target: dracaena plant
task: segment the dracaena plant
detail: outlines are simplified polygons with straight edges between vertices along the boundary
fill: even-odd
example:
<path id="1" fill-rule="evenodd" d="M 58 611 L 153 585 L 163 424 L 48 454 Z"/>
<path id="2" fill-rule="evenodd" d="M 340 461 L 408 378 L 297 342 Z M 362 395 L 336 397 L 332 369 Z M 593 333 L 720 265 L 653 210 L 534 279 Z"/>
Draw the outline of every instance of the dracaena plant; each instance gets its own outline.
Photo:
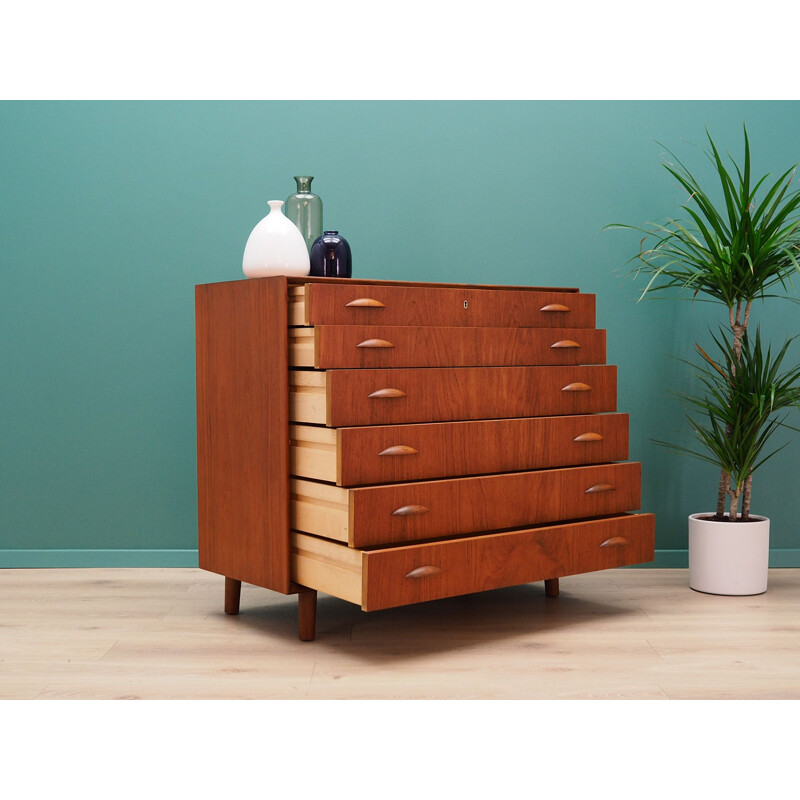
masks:
<path id="1" fill-rule="evenodd" d="M 725 306 L 732 357 L 728 367 L 730 380 L 736 380 L 754 300 L 772 297 L 788 297 L 792 279 L 800 270 L 800 187 L 792 186 L 796 165 L 789 168 L 774 180 L 768 173 L 754 181 L 751 172 L 750 142 L 744 128 L 744 155 L 741 165 L 729 156 L 733 169 L 728 169 L 710 134 L 706 131 L 709 144 L 708 155 L 718 182 L 721 201 L 716 203 L 688 168 L 669 149 L 663 148 L 670 158 L 662 164 L 668 172 L 689 194 L 682 208 L 688 220 L 670 219 L 662 223 L 646 223 L 642 226 L 615 224 L 605 227 L 634 230 L 643 234 L 639 251 L 630 261 L 634 277 L 647 280 L 640 297 L 677 291 L 688 298 L 718 302 Z M 723 519 L 726 498 L 736 492 L 740 475 L 733 477 L 721 452 L 717 462 L 721 469 L 717 498 L 716 518 Z M 724 434 L 734 443 L 739 435 L 736 426 L 741 417 L 733 415 L 725 425 Z M 751 497 L 752 466 L 735 496 Z"/>
<path id="2" fill-rule="evenodd" d="M 712 335 L 715 346 L 713 357 L 697 344 L 700 362 L 693 365 L 697 371 L 701 389 L 701 394 L 680 396 L 695 412 L 686 415 L 700 449 L 686 447 L 662 441 L 656 442 L 676 451 L 692 455 L 722 468 L 730 478 L 726 492 L 730 500 L 729 520 L 736 521 L 741 500 L 741 519 L 746 522 L 750 518 L 751 478 L 756 470 L 787 444 L 768 450 L 768 445 L 774 433 L 781 427 L 793 428 L 786 423 L 789 409 L 800 406 L 800 365 L 784 368 L 783 363 L 792 339 L 787 340 L 775 355 L 768 345 L 765 350 L 757 327 L 754 341 L 744 333 L 738 355 L 724 328 L 718 336 Z"/>

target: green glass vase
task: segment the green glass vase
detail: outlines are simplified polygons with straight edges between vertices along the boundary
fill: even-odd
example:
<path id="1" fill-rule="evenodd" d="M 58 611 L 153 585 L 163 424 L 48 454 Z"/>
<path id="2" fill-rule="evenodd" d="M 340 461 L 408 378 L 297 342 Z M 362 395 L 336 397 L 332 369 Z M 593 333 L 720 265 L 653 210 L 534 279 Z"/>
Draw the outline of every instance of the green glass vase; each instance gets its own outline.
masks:
<path id="1" fill-rule="evenodd" d="M 323 228 L 322 216 L 323 210 L 322 201 L 319 196 L 311 192 L 310 186 L 314 176 L 294 176 L 298 190 L 288 197 L 285 204 L 284 215 L 295 224 L 302 234 L 309 252 L 315 240 L 322 234 Z"/>

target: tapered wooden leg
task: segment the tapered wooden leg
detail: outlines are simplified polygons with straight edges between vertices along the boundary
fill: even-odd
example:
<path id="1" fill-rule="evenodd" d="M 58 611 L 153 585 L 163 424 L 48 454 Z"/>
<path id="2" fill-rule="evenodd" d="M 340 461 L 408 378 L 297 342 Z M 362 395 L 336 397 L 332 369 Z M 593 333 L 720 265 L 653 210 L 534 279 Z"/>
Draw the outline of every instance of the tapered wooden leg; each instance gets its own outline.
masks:
<path id="1" fill-rule="evenodd" d="M 545 579 L 545 593 L 547 597 L 559 597 L 559 578 L 554 578 L 552 579 Z"/>
<path id="2" fill-rule="evenodd" d="M 303 641 L 313 641 L 315 637 L 316 614 L 317 600 L 317 591 L 311 589 L 303 588 L 298 591 L 298 627 L 299 639 Z"/>
<path id="3" fill-rule="evenodd" d="M 224 607 L 225 613 L 234 615 L 239 613 L 241 589 L 241 581 L 229 577 L 225 577 L 225 605 Z"/>

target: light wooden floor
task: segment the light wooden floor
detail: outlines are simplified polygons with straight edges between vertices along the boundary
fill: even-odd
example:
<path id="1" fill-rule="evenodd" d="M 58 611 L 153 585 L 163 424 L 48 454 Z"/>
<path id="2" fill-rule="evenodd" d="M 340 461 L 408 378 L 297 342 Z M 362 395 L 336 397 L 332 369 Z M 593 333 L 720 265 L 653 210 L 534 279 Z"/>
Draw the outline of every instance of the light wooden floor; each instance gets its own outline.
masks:
<path id="1" fill-rule="evenodd" d="M 367 614 L 351 604 L 320 594 L 316 642 L 302 643 L 296 637 L 296 599 L 247 585 L 242 590 L 242 611 L 236 618 L 223 614 L 223 578 L 195 569 L 0 570 L 0 699 L 68 698 L 231 699 L 593 699 L 800 699 L 800 570 L 772 570 L 767 594 L 740 598 L 705 595 L 689 590 L 687 570 L 626 569 L 562 578 L 560 598 L 547 600 L 541 583 Z"/>

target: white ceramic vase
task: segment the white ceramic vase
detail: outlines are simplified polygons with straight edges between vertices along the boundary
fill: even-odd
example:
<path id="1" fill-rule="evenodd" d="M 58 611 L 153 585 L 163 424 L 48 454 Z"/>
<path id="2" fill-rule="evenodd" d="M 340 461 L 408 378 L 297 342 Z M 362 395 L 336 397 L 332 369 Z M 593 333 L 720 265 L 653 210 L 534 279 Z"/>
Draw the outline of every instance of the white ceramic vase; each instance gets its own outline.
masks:
<path id="1" fill-rule="evenodd" d="M 689 515 L 689 584 L 692 589 L 709 594 L 728 595 L 752 595 L 764 593 L 767 589 L 769 550 L 769 518 L 752 515 L 749 522 L 721 522 L 706 518 L 714 516 L 712 512 Z"/>
<path id="2" fill-rule="evenodd" d="M 295 224 L 284 215 L 282 208 L 284 201 L 274 200 L 268 202 L 271 211 L 253 229 L 246 243 L 243 259 L 243 271 L 248 278 L 265 277 L 274 275 L 305 276 L 310 273 L 310 262 L 308 250 L 302 234 Z"/>

